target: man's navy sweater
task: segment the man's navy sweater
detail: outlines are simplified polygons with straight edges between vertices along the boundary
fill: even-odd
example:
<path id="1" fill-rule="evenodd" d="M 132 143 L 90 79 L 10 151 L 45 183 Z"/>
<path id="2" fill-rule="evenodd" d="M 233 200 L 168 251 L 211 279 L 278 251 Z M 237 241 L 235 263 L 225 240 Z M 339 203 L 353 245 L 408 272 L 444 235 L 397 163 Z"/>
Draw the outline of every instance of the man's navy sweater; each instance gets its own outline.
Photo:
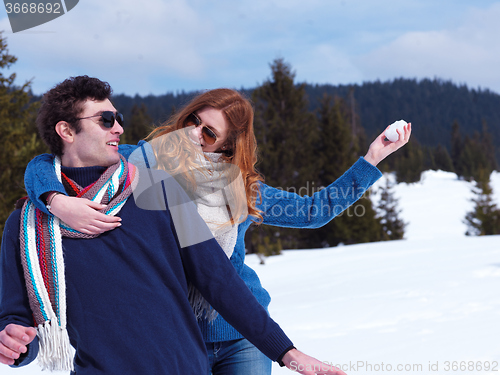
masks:
<path id="1" fill-rule="evenodd" d="M 184 248 L 180 247 L 170 211 L 146 211 L 137 207 L 131 196 L 121 210 L 122 226 L 92 239 L 63 238 L 66 273 L 68 330 L 71 342 L 75 349 L 75 374 L 205 374 L 208 366 L 204 342 L 188 300 L 188 280 L 192 283 L 221 315 L 270 358 L 276 360 L 292 343 L 250 292 L 214 239 Z M 7 219 L 2 241 L 0 272 L 0 331 L 11 322 L 30 327 L 33 323 L 27 296 L 19 250 L 19 209 Z M 84 168 L 63 168 L 63 172 L 82 186 L 95 182 L 105 169 L 100 167 Z M 29 363 L 37 353 L 37 340 L 30 345 L 28 356 L 21 365 Z"/>

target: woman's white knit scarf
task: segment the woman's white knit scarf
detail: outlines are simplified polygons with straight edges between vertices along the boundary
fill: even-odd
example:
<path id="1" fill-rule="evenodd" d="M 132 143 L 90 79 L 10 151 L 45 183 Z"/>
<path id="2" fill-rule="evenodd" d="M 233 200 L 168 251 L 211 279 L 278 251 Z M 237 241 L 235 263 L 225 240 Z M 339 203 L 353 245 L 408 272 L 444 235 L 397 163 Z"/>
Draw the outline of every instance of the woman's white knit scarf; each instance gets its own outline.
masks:
<path id="1" fill-rule="evenodd" d="M 234 251 L 238 234 L 238 225 L 235 221 L 232 225 L 223 225 L 232 219 L 228 206 L 228 199 L 223 188 L 228 187 L 227 168 L 231 164 L 223 162 L 219 153 L 211 153 L 205 152 L 204 154 L 208 160 L 201 155 L 197 160 L 203 172 L 195 171 L 196 185 L 196 189 L 193 196 L 198 212 L 207 224 L 213 236 L 224 251 L 229 259 Z M 211 321 L 219 315 L 201 295 L 198 290 L 191 285 L 189 289 L 189 300 L 195 314 L 198 319 L 204 317 Z"/>

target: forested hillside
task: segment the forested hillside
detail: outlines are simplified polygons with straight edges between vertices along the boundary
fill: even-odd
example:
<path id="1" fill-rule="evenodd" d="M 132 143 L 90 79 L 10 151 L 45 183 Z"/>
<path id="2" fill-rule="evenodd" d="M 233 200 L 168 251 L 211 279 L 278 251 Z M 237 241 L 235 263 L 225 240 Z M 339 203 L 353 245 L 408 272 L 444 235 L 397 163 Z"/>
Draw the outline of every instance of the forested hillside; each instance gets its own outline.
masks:
<path id="1" fill-rule="evenodd" d="M 310 111 L 319 109 L 321 100 L 325 93 L 334 96 L 345 98 L 350 110 L 354 111 L 360 124 L 365 129 L 367 137 L 372 139 L 384 126 L 402 118 L 413 123 L 414 136 L 422 146 L 436 146 L 442 143 L 450 152 L 452 126 L 454 122 L 458 123 L 463 134 L 473 136 L 474 131 L 481 132 L 485 123 L 491 135 L 493 144 L 498 144 L 500 137 L 500 95 L 487 90 L 471 89 L 464 85 L 458 85 L 448 81 L 426 79 L 418 81 L 414 79 L 401 79 L 385 82 L 368 82 L 361 85 L 304 85 Z M 122 95 L 115 95 L 114 100 L 115 104 L 129 118 L 133 105 L 145 104 L 149 114 L 156 124 L 167 118 L 173 108 L 178 108 L 188 101 L 195 93 L 180 92 L 175 94 L 169 93 L 161 96 L 133 97 Z M 243 90 L 249 97 L 255 89 Z M 497 161 L 500 156 L 497 150 Z"/>
<path id="2" fill-rule="evenodd" d="M 423 146 L 435 146 L 440 143 L 450 148 L 452 123 L 458 122 L 464 134 L 472 135 L 474 131 L 482 132 L 482 125 L 486 124 L 495 140 L 500 140 L 500 95 L 484 90 L 470 89 L 463 85 L 457 85 L 448 81 L 432 80 L 397 79 L 389 82 L 369 82 L 362 85 L 342 86 L 320 85 L 305 87 L 311 102 L 311 108 L 317 107 L 321 96 L 325 93 L 350 99 L 354 97 L 355 109 L 368 135 L 375 135 L 383 124 L 389 124 L 401 118 L 411 122 L 414 126 L 414 134 Z"/>

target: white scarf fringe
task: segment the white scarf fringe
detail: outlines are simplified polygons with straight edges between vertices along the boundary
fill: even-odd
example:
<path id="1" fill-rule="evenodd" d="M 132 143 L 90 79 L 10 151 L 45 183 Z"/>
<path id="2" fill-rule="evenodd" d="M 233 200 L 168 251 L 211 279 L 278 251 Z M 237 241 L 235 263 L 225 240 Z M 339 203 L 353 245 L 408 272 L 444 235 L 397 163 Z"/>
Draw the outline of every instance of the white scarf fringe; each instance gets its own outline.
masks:
<path id="1" fill-rule="evenodd" d="M 67 330 L 59 326 L 57 322 L 57 318 L 54 317 L 55 321 L 53 324 L 49 321 L 39 325 L 37 331 L 40 343 L 38 357 L 38 363 L 42 370 L 57 371 L 74 371 L 73 358 L 70 341 Z"/>

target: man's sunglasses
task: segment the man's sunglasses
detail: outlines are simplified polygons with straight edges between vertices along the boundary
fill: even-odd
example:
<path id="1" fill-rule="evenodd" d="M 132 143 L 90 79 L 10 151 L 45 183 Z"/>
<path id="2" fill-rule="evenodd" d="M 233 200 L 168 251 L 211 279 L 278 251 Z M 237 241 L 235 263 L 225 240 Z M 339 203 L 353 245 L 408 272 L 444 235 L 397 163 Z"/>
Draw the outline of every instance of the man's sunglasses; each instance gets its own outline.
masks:
<path id="1" fill-rule="evenodd" d="M 77 119 L 77 120 L 86 119 L 87 119 L 100 116 L 102 120 L 102 125 L 107 128 L 111 128 L 114 126 L 115 120 L 119 123 L 120 126 L 123 126 L 124 122 L 123 116 L 122 114 L 117 112 L 116 115 L 114 112 L 110 111 L 105 111 L 100 114 Z"/>
<path id="2" fill-rule="evenodd" d="M 187 123 L 191 123 L 195 125 L 196 127 L 201 126 L 202 126 L 202 136 L 207 145 L 213 145 L 217 140 L 217 135 L 209 128 L 205 125 L 203 125 L 202 121 L 195 113 L 191 113 L 187 118 Z"/>

